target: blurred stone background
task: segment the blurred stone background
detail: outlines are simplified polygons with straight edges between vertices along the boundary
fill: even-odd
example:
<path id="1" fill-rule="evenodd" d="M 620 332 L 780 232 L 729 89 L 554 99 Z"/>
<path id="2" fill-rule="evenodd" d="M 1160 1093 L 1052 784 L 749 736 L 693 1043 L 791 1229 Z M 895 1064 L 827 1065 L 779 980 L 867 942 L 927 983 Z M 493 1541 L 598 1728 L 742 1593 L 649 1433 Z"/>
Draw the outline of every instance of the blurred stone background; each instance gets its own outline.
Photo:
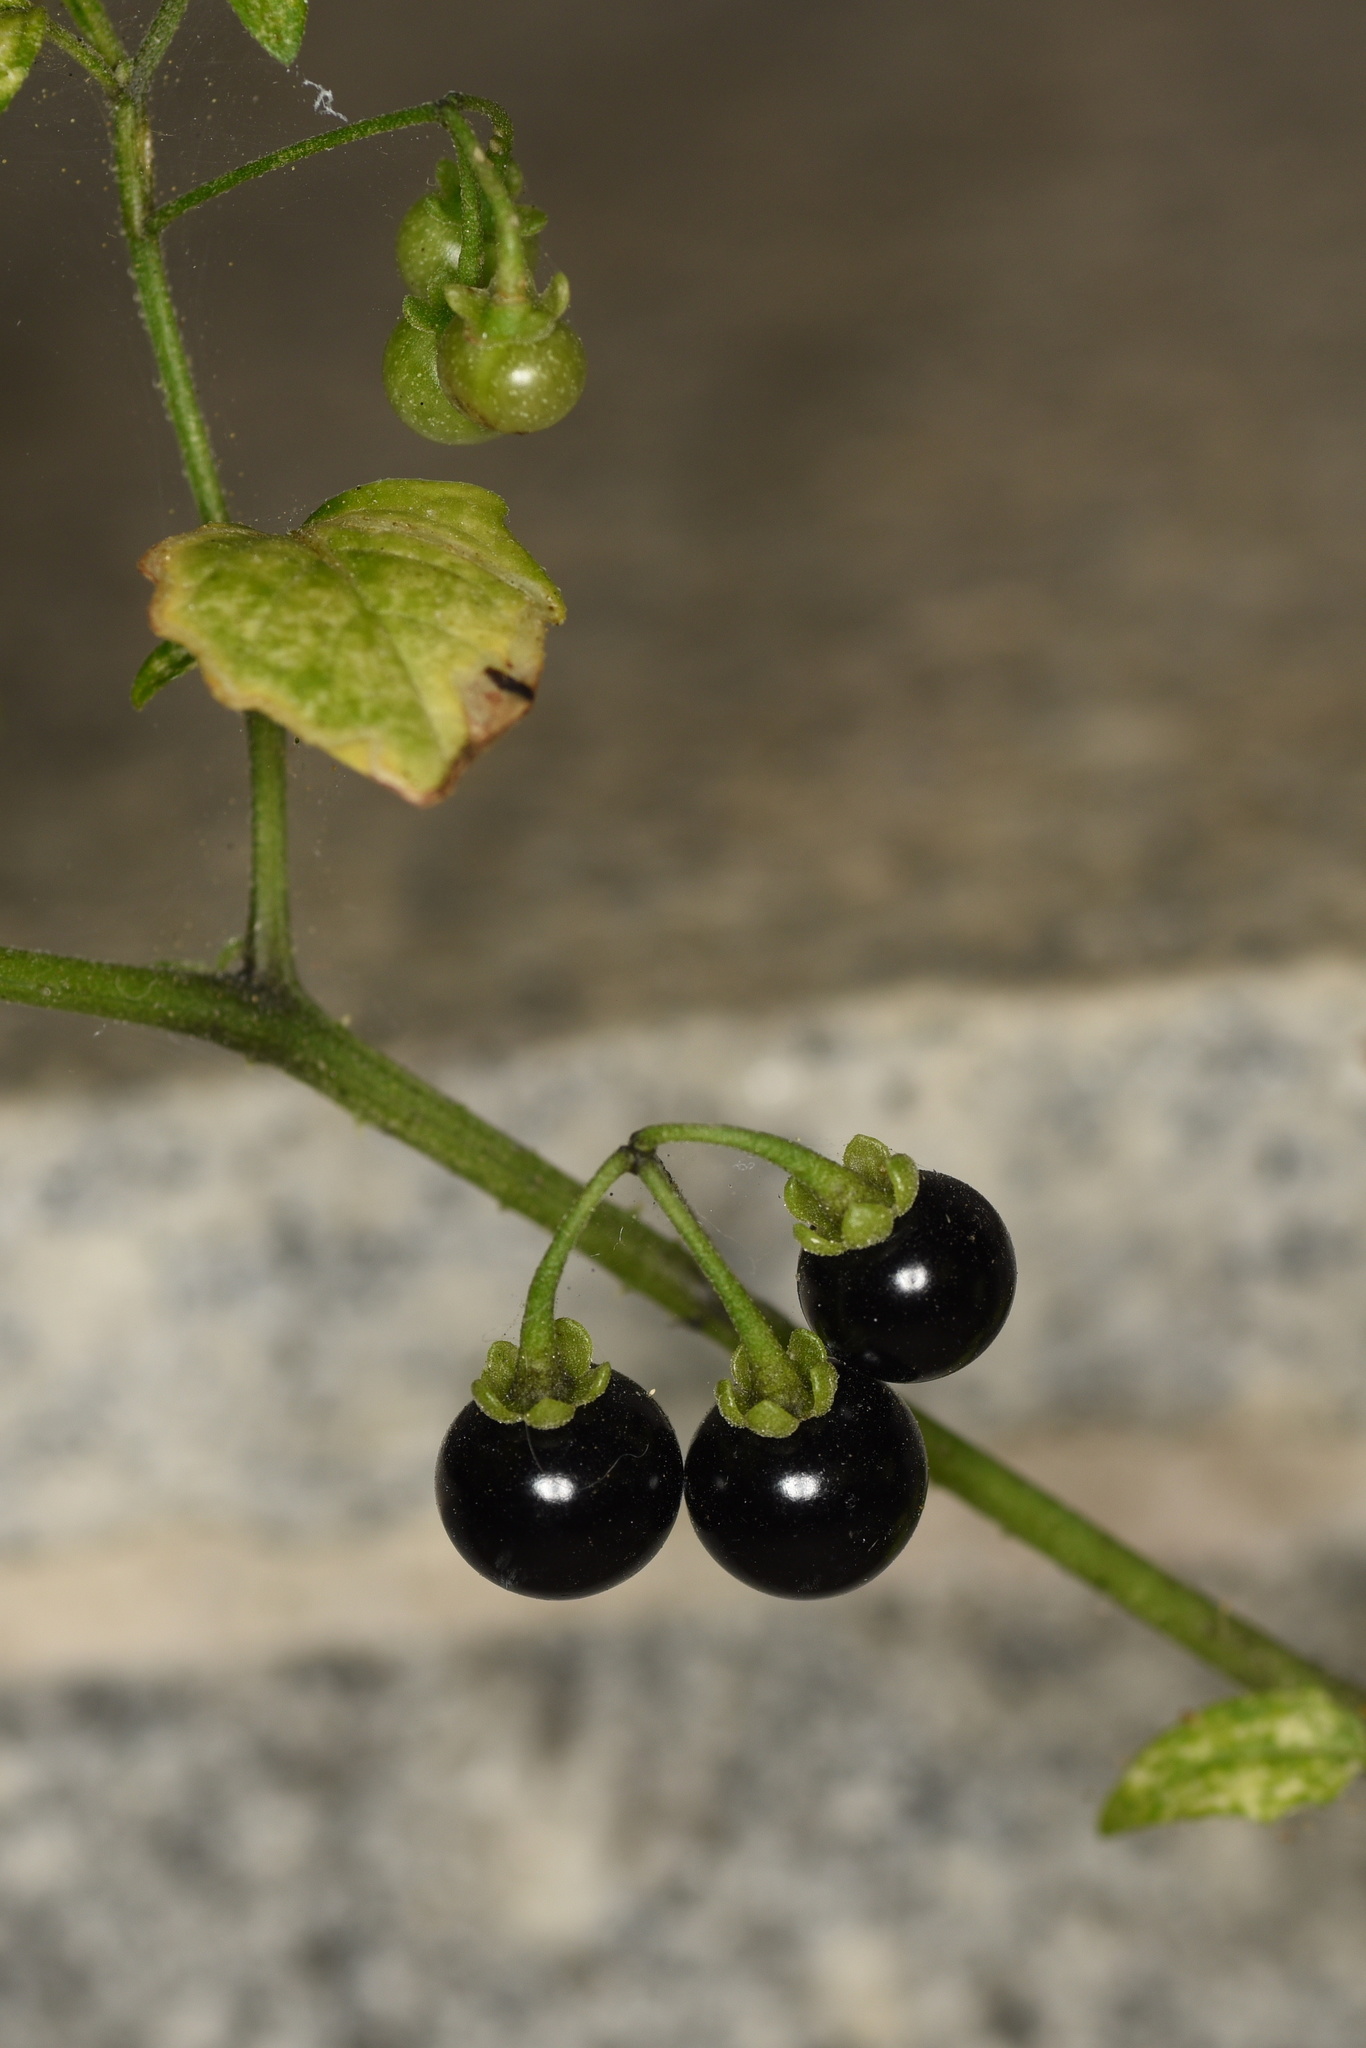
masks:
<path id="1" fill-rule="evenodd" d="M 806 5 L 320 2 L 297 68 L 257 54 L 220 0 L 196 0 L 161 97 L 168 191 L 316 126 L 315 80 L 352 119 L 456 84 L 505 99 L 592 357 L 587 398 L 554 434 L 454 455 L 411 438 L 387 412 L 375 367 L 398 303 L 391 230 L 435 158 L 424 134 L 340 151 L 182 222 L 167 243 L 240 516 L 284 527 L 338 488 L 381 474 L 465 475 L 498 489 L 570 602 L 536 713 L 427 815 L 299 750 L 294 811 L 304 966 L 319 994 L 571 1167 L 585 1169 L 646 1113 L 729 1113 L 831 1144 L 869 1124 L 998 1199 L 1021 1245 L 1021 1303 L 997 1350 L 926 1403 L 1323 1657 L 1361 1670 L 1366 1064 L 1363 630 L 1366 626 L 1366 24 L 1347 0 Z M 943 1499 L 885 1580 L 833 1607 L 779 1609 L 720 1579 L 681 1529 L 649 1574 L 584 1608 L 521 1608 L 471 1578 L 445 1548 L 428 1503 L 430 1455 L 484 1345 L 512 1324 L 534 1234 L 283 1083 L 113 1026 L 0 1014 L 0 2027 L 27 2048 L 538 2048 L 996 2048 L 1358 2048 L 1362 1799 L 1266 1833 L 1224 1823 L 1100 1845 L 1089 1817 L 1131 1748 L 1217 1686 Z M 191 520 L 126 295 L 93 99 L 50 52 L 0 135 L 0 906 L 6 939 L 138 958 L 214 956 L 239 921 L 244 851 L 240 732 L 190 677 L 135 717 L 126 688 L 148 642 L 136 556 Z M 689 1428 L 717 1361 L 588 1274 L 573 1299 Z M 790 1267 L 773 1185 L 711 1166 L 695 1182 L 741 1268 L 776 1293 Z"/>

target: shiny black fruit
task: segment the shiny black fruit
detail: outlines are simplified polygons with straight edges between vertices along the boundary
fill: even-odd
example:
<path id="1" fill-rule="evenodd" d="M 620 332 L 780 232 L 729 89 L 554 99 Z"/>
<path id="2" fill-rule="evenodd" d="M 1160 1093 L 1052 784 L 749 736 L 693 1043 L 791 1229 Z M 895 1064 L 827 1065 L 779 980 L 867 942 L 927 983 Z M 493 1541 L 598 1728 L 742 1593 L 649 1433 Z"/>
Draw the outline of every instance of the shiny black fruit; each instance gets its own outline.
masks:
<path id="1" fill-rule="evenodd" d="M 802 1423 L 788 1438 L 767 1438 L 731 1424 L 714 1407 L 696 1432 L 685 1465 L 685 1499 L 702 1544 L 724 1568 L 756 1590 L 791 1598 L 816 1598 L 843 1592 L 869 1581 L 894 1560 L 912 1535 L 924 1506 L 928 1481 L 926 1453 L 917 1424 L 898 1398 L 879 1381 L 853 1372 L 841 1378 L 830 1413 Z"/>
<path id="2" fill-rule="evenodd" d="M 805 1317 L 838 1362 L 895 1382 L 919 1382 L 950 1375 L 976 1358 L 998 1336 L 1012 1305 L 1016 1283 L 1016 1262 L 1010 1238 L 997 1210 L 976 1190 L 946 1174 L 922 1170 L 915 1200 L 882 1243 L 828 1257 L 803 1251 L 798 1262 L 797 1290 Z"/>
<path id="3" fill-rule="evenodd" d="M 682 1457 L 675 1432 L 664 1410 L 634 1381 L 614 1371 L 606 1390 L 557 1430 L 494 1421 L 472 1402 L 456 1417 L 440 1449 L 436 1475 L 437 1502 L 445 1530 L 458 1551 L 477 1571 L 509 1591 L 550 1599 L 568 1599 L 607 1589 L 633 1575 L 657 1553 L 677 1517 L 682 1494 Z"/>

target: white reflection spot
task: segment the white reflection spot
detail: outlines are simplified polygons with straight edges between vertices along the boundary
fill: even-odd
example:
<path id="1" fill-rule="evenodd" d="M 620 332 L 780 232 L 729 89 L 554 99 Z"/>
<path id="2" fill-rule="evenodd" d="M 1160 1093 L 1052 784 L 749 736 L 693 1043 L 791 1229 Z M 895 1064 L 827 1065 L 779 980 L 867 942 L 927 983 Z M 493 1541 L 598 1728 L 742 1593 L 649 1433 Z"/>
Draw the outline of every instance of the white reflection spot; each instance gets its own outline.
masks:
<path id="1" fill-rule="evenodd" d="M 821 1492 L 821 1480 L 818 1474 L 810 1472 L 783 1475 L 778 1482 L 779 1491 L 790 1500 L 803 1501 L 815 1498 Z"/>
<path id="2" fill-rule="evenodd" d="M 542 1473 L 532 1480 L 532 1491 L 542 1500 L 553 1503 L 562 1503 L 572 1498 L 575 1491 L 574 1481 L 564 1474 Z"/>
<path id="3" fill-rule="evenodd" d="M 914 1294 L 923 1291 L 929 1284 L 930 1276 L 927 1268 L 921 1264 L 914 1264 L 899 1268 L 893 1278 L 893 1285 L 903 1294 Z"/>

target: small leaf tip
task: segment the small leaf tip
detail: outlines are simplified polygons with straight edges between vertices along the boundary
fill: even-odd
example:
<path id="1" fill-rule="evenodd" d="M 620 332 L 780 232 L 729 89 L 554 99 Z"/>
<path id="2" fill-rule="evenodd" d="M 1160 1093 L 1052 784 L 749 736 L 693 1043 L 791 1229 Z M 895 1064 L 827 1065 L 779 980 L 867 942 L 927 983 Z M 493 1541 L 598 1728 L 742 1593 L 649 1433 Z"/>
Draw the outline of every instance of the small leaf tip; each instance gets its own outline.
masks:
<path id="1" fill-rule="evenodd" d="M 307 24 L 308 0 L 229 0 L 232 9 L 248 32 L 267 53 L 283 64 L 291 64 L 298 55 Z"/>

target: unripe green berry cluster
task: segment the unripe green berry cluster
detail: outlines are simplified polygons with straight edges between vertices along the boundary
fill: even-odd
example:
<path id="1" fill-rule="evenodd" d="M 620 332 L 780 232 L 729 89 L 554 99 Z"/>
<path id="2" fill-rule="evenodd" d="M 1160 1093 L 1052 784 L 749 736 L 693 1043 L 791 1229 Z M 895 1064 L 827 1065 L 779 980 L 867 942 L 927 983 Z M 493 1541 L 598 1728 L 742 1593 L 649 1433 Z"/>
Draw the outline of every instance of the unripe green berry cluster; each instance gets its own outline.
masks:
<path id="1" fill-rule="evenodd" d="M 408 293 L 384 354 L 384 380 L 389 401 L 403 422 L 428 439 L 449 445 L 472 445 L 506 434 L 532 433 L 553 425 L 571 410 L 585 387 L 586 365 L 582 343 L 566 322 L 569 283 L 561 272 L 541 293 L 535 289 L 534 271 L 545 214 L 518 201 L 521 176 L 502 138 L 495 135 L 487 150 L 471 144 L 457 161 L 445 160 L 437 167 L 436 186 L 407 209 L 396 237 L 397 264 Z"/>

